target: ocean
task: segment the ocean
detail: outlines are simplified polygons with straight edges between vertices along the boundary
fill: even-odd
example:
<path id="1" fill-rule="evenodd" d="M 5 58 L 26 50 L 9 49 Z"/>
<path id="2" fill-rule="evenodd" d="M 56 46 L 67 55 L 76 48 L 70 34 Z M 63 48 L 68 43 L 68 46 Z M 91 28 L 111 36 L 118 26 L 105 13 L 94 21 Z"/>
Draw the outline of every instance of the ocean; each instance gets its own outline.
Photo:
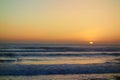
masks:
<path id="1" fill-rule="evenodd" d="M 45 44 L 35 43 L 37 44 L 29 43 L 1 43 L 0 46 L 0 76 L 38 76 L 59 75 L 68 75 L 91 74 L 120 74 L 120 45 L 83 45 L 65 44 Z M 41 79 L 35 79 L 38 80 L 43 80 Z M 48 80 L 50 79 L 45 79 Z"/>

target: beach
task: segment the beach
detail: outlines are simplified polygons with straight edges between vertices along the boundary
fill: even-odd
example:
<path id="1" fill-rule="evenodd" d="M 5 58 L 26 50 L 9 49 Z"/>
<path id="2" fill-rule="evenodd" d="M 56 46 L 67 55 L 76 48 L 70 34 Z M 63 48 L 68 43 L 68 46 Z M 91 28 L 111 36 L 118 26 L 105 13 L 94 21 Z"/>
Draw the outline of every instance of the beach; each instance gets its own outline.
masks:
<path id="1" fill-rule="evenodd" d="M 0 0 L 0 80 L 120 80 L 120 0 Z"/>

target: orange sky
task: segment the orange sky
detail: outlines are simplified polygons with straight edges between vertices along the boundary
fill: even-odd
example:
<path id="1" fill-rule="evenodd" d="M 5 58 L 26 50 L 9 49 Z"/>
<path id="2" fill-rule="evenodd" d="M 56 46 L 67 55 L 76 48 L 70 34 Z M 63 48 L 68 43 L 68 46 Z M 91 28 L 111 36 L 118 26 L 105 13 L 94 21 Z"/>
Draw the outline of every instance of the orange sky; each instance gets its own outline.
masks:
<path id="1" fill-rule="evenodd" d="M 0 18 L 0 40 L 3 41 L 31 41 L 50 42 L 68 42 L 72 43 L 76 42 L 79 43 L 92 41 L 97 42 L 101 42 L 105 43 L 107 42 L 111 43 L 113 42 L 120 43 L 120 0 L 1 0 L 0 3 L 0 13 L 1 11 Z"/>

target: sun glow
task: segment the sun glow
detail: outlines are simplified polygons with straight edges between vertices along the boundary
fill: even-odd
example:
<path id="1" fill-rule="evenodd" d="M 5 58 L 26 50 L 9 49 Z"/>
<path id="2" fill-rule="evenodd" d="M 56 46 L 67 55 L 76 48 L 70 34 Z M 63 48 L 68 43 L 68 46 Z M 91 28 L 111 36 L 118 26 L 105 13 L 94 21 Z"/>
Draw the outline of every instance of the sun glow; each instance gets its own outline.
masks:
<path id="1" fill-rule="evenodd" d="M 88 43 L 91 45 L 94 43 L 92 41 Z"/>

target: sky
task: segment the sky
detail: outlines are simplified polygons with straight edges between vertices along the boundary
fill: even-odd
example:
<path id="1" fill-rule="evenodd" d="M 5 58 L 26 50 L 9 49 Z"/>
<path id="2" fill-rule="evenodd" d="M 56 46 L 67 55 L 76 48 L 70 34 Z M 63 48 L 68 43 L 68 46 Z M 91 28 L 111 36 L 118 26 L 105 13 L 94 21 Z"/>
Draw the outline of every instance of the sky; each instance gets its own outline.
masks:
<path id="1" fill-rule="evenodd" d="M 50 42 L 56 42 L 67 43 L 65 42 L 72 43 L 82 43 L 91 41 L 99 43 L 107 43 L 105 42 L 114 43 L 120 43 L 120 0 L 0 0 L 0 41 L 29 41 Z"/>

